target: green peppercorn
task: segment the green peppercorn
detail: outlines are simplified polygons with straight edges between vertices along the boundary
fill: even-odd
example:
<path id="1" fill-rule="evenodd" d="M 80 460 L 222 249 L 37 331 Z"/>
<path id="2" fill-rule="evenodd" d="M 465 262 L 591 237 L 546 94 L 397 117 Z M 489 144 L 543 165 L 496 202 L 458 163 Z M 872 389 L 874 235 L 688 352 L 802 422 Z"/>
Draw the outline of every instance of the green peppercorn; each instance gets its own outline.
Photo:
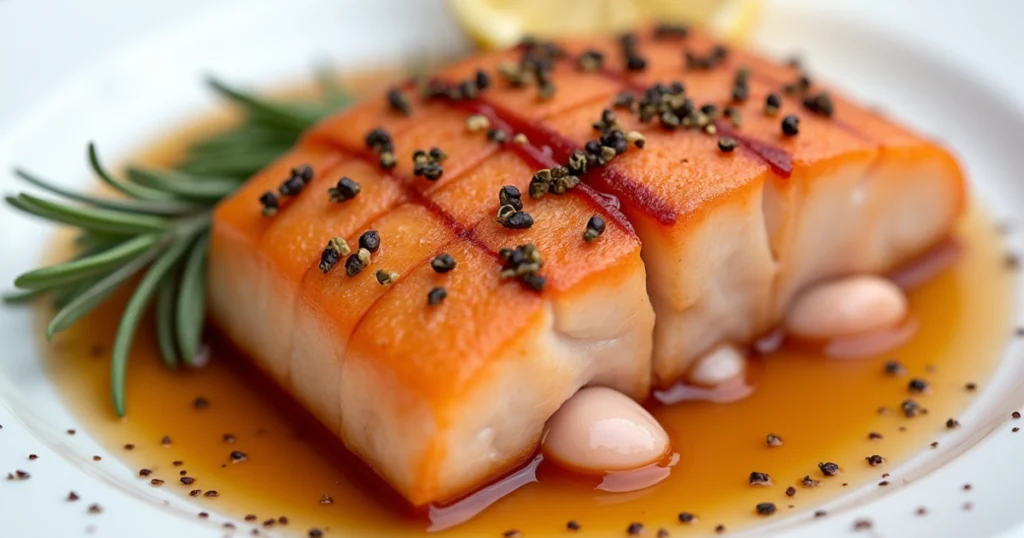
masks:
<path id="1" fill-rule="evenodd" d="M 541 84 L 539 87 L 537 96 L 538 100 L 545 101 L 549 100 L 553 98 L 556 92 L 557 88 L 552 82 L 548 81 Z"/>
<path id="2" fill-rule="evenodd" d="M 397 164 L 397 159 L 394 153 L 390 151 L 382 151 L 378 156 L 379 165 L 384 169 L 393 169 Z"/>
<path id="3" fill-rule="evenodd" d="M 633 130 L 626 133 L 625 138 L 626 142 L 632 144 L 636 147 L 640 149 L 645 148 L 646 140 L 643 134 L 638 131 Z"/>
<path id="4" fill-rule="evenodd" d="M 319 268 L 323 273 L 328 273 L 340 260 L 344 256 L 350 254 L 350 249 L 345 240 L 339 237 L 335 237 L 330 240 L 327 246 L 322 253 Z"/>
<path id="5" fill-rule="evenodd" d="M 365 248 L 359 248 L 356 254 L 357 257 L 364 267 L 369 265 L 371 260 L 371 254 L 369 250 Z"/>
<path id="6" fill-rule="evenodd" d="M 490 120 L 485 116 L 477 114 L 476 115 L 472 115 L 467 118 L 466 123 L 467 129 L 471 132 L 477 132 L 485 130 L 490 127 Z"/>
<path id="7" fill-rule="evenodd" d="M 723 111 L 723 117 L 729 118 L 735 128 L 738 128 L 742 126 L 742 119 L 740 111 L 737 107 L 729 106 L 731 107 L 726 107 Z"/>
<path id="8" fill-rule="evenodd" d="M 359 254 L 352 254 L 346 259 L 345 266 L 347 276 L 353 277 L 359 274 L 366 266 L 360 258 Z"/>
<path id="9" fill-rule="evenodd" d="M 380 269 L 376 272 L 375 276 L 379 284 L 386 286 L 391 284 L 395 282 L 400 275 L 396 272 L 390 272 Z"/>
<path id="10" fill-rule="evenodd" d="M 569 159 L 567 165 L 567 167 L 571 175 L 580 175 L 586 173 L 588 161 L 585 153 L 579 150 L 574 150 Z"/>

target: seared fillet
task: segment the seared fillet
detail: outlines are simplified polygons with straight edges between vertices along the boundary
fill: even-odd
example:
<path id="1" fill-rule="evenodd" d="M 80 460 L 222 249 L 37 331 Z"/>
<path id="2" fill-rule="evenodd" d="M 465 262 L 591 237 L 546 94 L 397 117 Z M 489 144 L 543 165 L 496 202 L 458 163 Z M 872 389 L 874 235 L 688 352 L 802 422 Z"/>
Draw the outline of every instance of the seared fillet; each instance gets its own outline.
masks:
<path id="1" fill-rule="evenodd" d="M 634 52 L 646 61 L 645 70 L 626 72 L 617 40 L 600 38 L 564 44 L 567 56 L 552 59 L 555 94 L 540 100 L 535 83 L 518 89 L 494 73 L 500 61 L 519 62 L 522 50 L 478 55 L 438 73 L 434 87 L 452 88 L 490 72 L 487 88 L 470 98 L 422 97 L 410 87 L 403 91 L 412 104 L 407 116 L 381 96 L 318 124 L 288 156 L 264 170 L 220 206 L 215 214 L 209 272 L 213 318 L 232 339 L 414 505 L 455 499 L 527 459 L 536 448 L 544 422 L 581 386 L 602 384 L 643 400 L 652 387 L 675 384 L 696 359 L 722 342 L 745 345 L 773 329 L 795 294 L 810 283 L 847 274 L 884 272 L 926 251 L 945 237 L 964 203 L 964 182 L 956 161 L 944 149 L 831 92 L 832 114 L 781 89 L 798 79 L 798 71 L 738 50 L 716 55 L 711 66 L 685 66 L 684 53 L 707 58 L 715 43 L 696 32 L 684 39 L 654 40 L 646 30 L 637 34 Z M 644 134 L 643 148 L 631 147 L 603 167 L 591 162 L 578 187 L 534 200 L 528 193 L 534 172 L 560 164 L 600 134 L 593 126 L 617 95 L 679 80 L 694 103 L 733 107 L 742 124 L 720 116 L 713 136 L 698 129 L 669 129 L 616 108 L 620 128 Z M 327 273 L 318 266 L 329 240 L 341 237 L 354 250 L 365 231 L 377 230 L 382 243 L 362 272 L 348 276 L 345 257 Z M 501 250 L 532 243 L 543 257 L 543 288 L 500 276 L 505 260 Z M 496 221 L 499 188 L 516 186 L 534 223 L 529 229 L 509 229 Z M 297 196 L 281 196 L 278 214 L 263 217 L 259 197 L 276 189 L 301 164 L 311 165 L 315 175 Z M 413 152 L 434 147 L 444 150 L 443 173 L 435 182 L 415 174 Z M 368 131 L 383 127 L 393 144 L 398 166 L 387 170 L 365 141 Z M 350 200 L 332 203 L 327 193 L 343 176 L 359 182 L 362 191 Z M 479 114 L 508 136 L 507 143 L 466 127 L 470 114 Z M 604 52 L 603 69 L 579 70 L 574 59 L 584 51 Z M 731 99 L 740 67 L 749 68 L 745 99 Z M 583 240 L 588 221 L 596 214 L 606 226 L 593 242 Z M 799 134 L 784 135 L 779 123 L 786 114 L 799 115 Z M 441 273 L 430 262 L 443 252 L 455 258 L 455 270 Z M 777 93 L 782 105 L 776 115 L 765 111 L 767 94 Z M 739 148 L 729 153 L 718 148 L 721 135 L 735 138 Z M 399 274 L 389 285 L 378 283 L 377 270 Z M 440 286 L 447 298 L 430 305 L 427 294 Z M 805 98 L 824 89 L 814 83 Z"/>

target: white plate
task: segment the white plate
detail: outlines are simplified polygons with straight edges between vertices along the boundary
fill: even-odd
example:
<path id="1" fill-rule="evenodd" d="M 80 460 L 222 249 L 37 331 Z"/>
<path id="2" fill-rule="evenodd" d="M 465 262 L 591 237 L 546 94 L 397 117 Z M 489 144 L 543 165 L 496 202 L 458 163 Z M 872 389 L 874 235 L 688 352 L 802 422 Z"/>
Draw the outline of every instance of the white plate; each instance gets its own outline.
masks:
<path id="1" fill-rule="evenodd" d="M 44 176 L 81 187 L 89 179 L 83 156 L 86 140 L 96 140 L 110 160 L 129 154 L 158 133 L 214 106 L 199 80 L 201 73 L 216 73 L 231 81 L 268 86 L 306 75 L 320 58 L 341 67 L 387 65 L 415 53 L 446 53 L 466 45 L 436 2 L 380 0 L 371 3 L 322 0 L 277 0 L 229 5 L 203 12 L 201 18 L 140 41 L 123 44 L 120 52 L 84 68 L 0 133 L 0 171 L 22 163 Z M 76 536 L 85 533 L 115 537 L 222 536 L 218 526 L 227 520 L 215 513 L 208 522 L 198 521 L 188 501 L 141 485 L 132 471 L 100 448 L 81 427 L 73 438 L 63 432 L 77 425 L 41 371 L 36 327 L 30 311 L 3 307 L 0 312 L 0 472 L 23 468 L 33 473 L 30 481 L 0 481 L 0 536 L 25 537 Z M 1024 165 L 1024 154 L 1018 146 L 1024 137 L 1024 124 L 1014 104 L 926 52 L 870 27 L 821 12 L 796 10 L 783 4 L 770 12 L 760 39 L 766 48 L 783 52 L 802 51 L 812 68 L 868 102 L 878 103 L 925 132 L 936 134 L 957 150 L 973 179 L 976 194 L 997 217 L 1017 217 L 1024 206 L 1024 185 L 1017 178 Z M 1024 512 L 1015 508 L 1020 483 L 1024 483 L 1024 434 L 1011 434 L 1007 416 L 1024 400 L 1024 349 L 1015 342 L 983 394 L 962 417 L 966 427 L 943 438 L 940 449 L 926 452 L 894 471 L 894 487 L 883 490 L 873 486 L 854 491 L 829 505 L 830 518 L 789 518 L 749 532 L 812 537 L 850 532 L 853 520 L 869 516 L 879 536 L 982 536 L 1019 531 Z M 7 283 L 39 257 L 53 229 L 4 210 L 0 212 L 0 283 Z M 7 192 L 19 188 L 7 174 L 0 176 L 0 188 Z M 88 515 L 85 510 L 94 501 L 105 507 L 104 514 Z M 73 488 L 84 500 L 69 504 L 63 498 Z M 91 464 L 92 454 L 108 456 L 103 467 Z M 967 498 L 958 487 L 968 480 L 975 487 Z M 929 506 L 928 517 L 915 517 L 916 506 Z M 974 503 L 972 512 L 960 509 L 966 499 Z M 0 34 L 0 50 L 13 45 Z M 40 460 L 27 462 L 28 453 L 40 454 Z M 1020 236 L 1013 236 L 1014 248 L 1021 249 Z"/>

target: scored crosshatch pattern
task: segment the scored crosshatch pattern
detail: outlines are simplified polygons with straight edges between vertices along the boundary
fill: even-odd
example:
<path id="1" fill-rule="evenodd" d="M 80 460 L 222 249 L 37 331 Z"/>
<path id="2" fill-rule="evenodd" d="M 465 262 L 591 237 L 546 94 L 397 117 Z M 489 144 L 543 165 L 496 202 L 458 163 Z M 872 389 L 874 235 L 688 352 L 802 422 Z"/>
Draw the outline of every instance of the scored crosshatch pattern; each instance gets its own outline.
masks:
<path id="1" fill-rule="evenodd" d="M 656 40 L 644 32 L 631 49 L 632 64 L 647 62 L 643 71 L 623 72 L 621 44 L 609 38 L 567 45 L 570 54 L 554 62 L 552 84 L 510 85 L 498 64 L 518 60 L 524 50 L 479 55 L 439 72 L 430 84 L 447 91 L 470 80 L 480 95 L 425 97 L 411 83 L 324 121 L 305 135 L 295 152 L 327 159 L 301 194 L 284 198 L 278 216 L 259 217 L 258 195 L 277 186 L 264 174 L 245 186 L 229 205 L 235 213 L 245 204 L 250 215 L 225 222 L 249 227 L 235 253 L 258 253 L 245 270 L 255 270 L 261 298 L 254 300 L 242 289 L 223 292 L 259 309 L 274 308 L 272 329 L 239 343 L 259 356 L 277 379 L 413 503 L 444 500 L 505 470 L 529 454 L 540 424 L 581 385 L 605 384 L 637 397 L 646 396 L 652 376 L 661 386 L 674 383 L 698 354 L 721 341 L 747 342 L 767 330 L 792 291 L 845 265 L 876 271 L 892 245 L 858 243 L 862 231 L 851 228 L 797 232 L 836 196 L 858 191 L 865 201 L 849 211 L 904 214 L 883 204 L 905 198 L 886 189 L 920 189 L 863 180 L 875 173 L 891 176 L 878 162 L 882 155 L 935 157 L 943 151 L 836 97 L 814 110 L 783 90 L 800 72 L 741 52 L 716 53 L 714 41 L 695 32 L 685 39 Z M 640 99 L 651 84 L 676 82 L 714 120 L 705 128 L 665 129 L 660 116 L 643 123 L 626 107 L 612 110 L 633 143 L 606 166 L 591 165 L 576 188 L 534 200 L 528 194 L 533 173 L 561 165 L 601 134 L 595 124 L 623 91 Z M 383 244 L 367 268 L 346 276 L 345 257 L 326 275 L 318 266 L 322 250 L 333 237 L 343 238 L 354 251 L 364 230 L 378 230 Z M 502 249 L 534 243 L 544 258 L 542 292 L 500 277 Z M 495 220 L 501 186 L 517 186 L 534 224 L 527 230 L 508 229 Z M 514 388 L 528 409 L 517 424 L 496 425 L 487 384 Z M 446 154 L 435 181 L 415 174 L 412 154 L 436 147 Z M 380 127 L 390 137 L 397 166 L 387 168 L 367 142 L 367 133 Z M 331 203 L 325 191 L 345 174 L 364 188 L 352 200 Z M 576 66 L 584 48 L 603 51 L 604 65 L 589 73 Z M 595 243 L 582 239 L 589 219 L 597 213 L 608 226 Z M 436 274 L 428 262 L 441 252 L 455 256 L 455 272 Z M 472 114 L 509 138 L 504 144 L 466 124 Z M 799 136 L 785 135 L 779 125 L 786 114 L 800 115 Z M 596 352 L 580 342 L 619 341 L 618 353 Z M 798 257 L 819 241 L 831 249 L 818 261 Z M 533 396 L 529 380 L 553 368 L 555 372 Z M 427 294 L 435 287 L 447 288 L 447 299 L 428 305 Z M 779 93 L 780 110 L 771 115 L 764 107 L 769 93 Z M 468 431 L 494 431 L 489 441 L 460 439 Z M 695 61 L 716 64 L 712 69 L 685 67 L 684 48 Z M 871 253 L 858 265 L 843 257 L 854 251 Z M 720 138 L 735 137 L 739 149 L 726 153 Z M 371 386 L 388 398 L 366 398 L 359 388 Z M 651 301 L 658 314 L 651 357 Z M 754 69 L 740 89 L 737 76 L 744 65 Z M 376 271 L 398 275 L 379 284 Z M 483 462 L 477 454 L 496 450 L 498 455 Z"/>

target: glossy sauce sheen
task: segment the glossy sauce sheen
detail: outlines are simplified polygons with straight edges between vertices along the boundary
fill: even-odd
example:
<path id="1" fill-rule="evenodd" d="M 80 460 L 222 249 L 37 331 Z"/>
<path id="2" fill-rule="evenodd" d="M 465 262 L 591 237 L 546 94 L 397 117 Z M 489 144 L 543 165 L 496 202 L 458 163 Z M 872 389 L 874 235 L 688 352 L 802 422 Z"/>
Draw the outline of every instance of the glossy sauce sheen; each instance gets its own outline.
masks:
<path id="1" fill-rule="evenodd" d="M 652 537 L 658 528 L 710 535 L 718 523 L 733 531 L 763 520 L 753 512 L 756 503 L 773 502 L 780 508 L 774 518 L 795 514 L 809 519 L 814 507 L 852 488 L 874 482 L 944 433 L 946 419 L 960 414 L 975 394 L 963 388 L 970 381 L 983 390 L 1010 333 L 1012 279 L 993 225 L 974 211 L 963 222 L 958 233 L 966 249 L 952 269 L 909 293 L 911 314 L 919 325 L 915 336 L 895 352 L 860 360 L 838 360 L 785 348 L 754 361 L 747 380 L 757 388 L 745 399 L 729 403 L 689 401 L 667 407 L 652 405 L 650 409 L 669 434 L 675 453 L 644 473 L 608 476 L 604 480 L 570 475 L 542 461 L 501 485 L 527 484 L 467 522 L 445 533 L 452 536 L 496 536 L 515 528 L 527 536 L 564 535 L 568 520 L 576 520 L 586 535 L 622 536 L 630 522 L 643 523 Z M 422 534 L 431 526 L 429 514 L 414 514 L 328 432 L 252 368 L 242 357 L 211 334 L 211 363 L 201 370 L 166 371 L 149 325 L 143 324 L 132 355 L 128 380 L 128 419 L 118 420 L 108 401 L 109 352 L 125 293 L 55 340 L 48 364 L 53 379 L 90 433 L 133 468 L 153 470 L 150 478 L 160 478 L 198 512 L 211 511 L 213 526 L 225 521 L 218 513 L 241 521 L 248 513 L 257 516 L 251 527 L 285 515 L 288 524 L 274 523 L 275 531 L 304 536 L 312 528 L 330 529 L 328 535 Z M 149 162 L 167 162 L 177 157 L 186 137 L 177 136 L 147 155 Z M 899 403 L 912 396 L 930 412 L 908 420 L 898 412 Z M 913 376 L 927 379 L 932 391 L 923 395 L 909 395 L 906 384 Z M 462 504 L 455 509 L 433 511 L 442 527 L 462 510 L 475 511 L 481 507 Z M 753 470 L 770 474 L 775 484 L 768 488 L 750 487 L 748 477 Z M 842 468 L 842 475 L 825 479 L 817 468 L 818 461 L 835 461 Z M 608 493 L 640 481 L 656 481 L 668 474 L 657 486 L 629 493 Z M 906 373 L 894 377 L 884 373 L 883 364 L 894 357 L 905 366 Z M 817 489 L 802 488 L 799 479 L 808 474 L 824 483 Z M 676 517 L 685 510 L 698 516 L 699 522 L 683 526 Z M 873 453 L 885 457 L 887 464 L 871 468 L 864 459 Z M 217 490 L 217 498 L 189 497 L 190 490 Z M 769 447 L 764 439 L 770 432 L 783 438 L 783 447 Z M 197 480 L 188 487 L 178 481 L 182 468 Z M 232 462 L 231 451 L 244 451 L 246 461 Z M 869 440 L 868 432 L 882 433 L 884 440 Z M 789 485 L 798 488 L 794 497 L 784 495 Z M 210 404 L 197 409 L 199 396 Z"/>

